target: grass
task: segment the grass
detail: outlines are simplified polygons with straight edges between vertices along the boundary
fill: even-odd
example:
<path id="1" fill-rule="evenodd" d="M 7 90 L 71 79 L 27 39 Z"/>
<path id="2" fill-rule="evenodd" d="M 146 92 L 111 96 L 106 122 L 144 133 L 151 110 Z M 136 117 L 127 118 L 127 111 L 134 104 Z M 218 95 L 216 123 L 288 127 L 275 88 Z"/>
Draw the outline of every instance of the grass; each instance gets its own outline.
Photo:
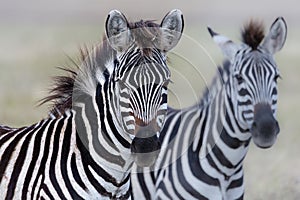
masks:
<path id="1" fill-rule="evenodd" d="M 91 25 L 69 26 L 48 26 L 16 27 L 7 25 L 1 28 L 0 35 L 0 122 L 9 126 L 17 127 L 31 124 L 41 119 L 47 115 L 47 105 L 37 107 L 37 101 L 47 95 L 47 89 L 51 84 L 51 77 L 62 73 L 54 67 L 69 64 L 66 54 L 76 59 L 78 46 L 86 43 L 90 46 L 101 38 L 102 30 Z M 259 149 L 252 145 L 245 161 L 246 199 L 300 199 L 300 161 L 299 157 L 300 153 L 299 143 L 300 139 L 299 107 L 300 97 L 299 77 L 300 77 L 299 59 L 296 42 L 299 30 L 293 30 L 289 36 L 285 47 L 276 57 L 283 79 L 279 83 L 279 89 L 278 116 L 281 127 L 281 131 L 276 145 L 270 149 L 266 150 Z M 171 85 L 170 105 L 177 107 L 190 105 L 195 102 L 201 94 L 205 84 L 209 82 L 216 69 L 214 63 L 220 63 L 222 59 L 221 53 L 211 40 L 205 30 L 202 32 L 195 28 L 186 30 L 186 35 L 191 35 L 204 47 L 205 52 L 200 46 L 195 44 L 190 38 L 184 37 L 182 41 L 171 56 L 171 61 L 174 84 Z M 205 51 L 211 56 L 214 61 L 209 58 Z M 230 30 L 237 30 L 233 26 Z M 227 35 L 231 33 L 223 30 Z"/>

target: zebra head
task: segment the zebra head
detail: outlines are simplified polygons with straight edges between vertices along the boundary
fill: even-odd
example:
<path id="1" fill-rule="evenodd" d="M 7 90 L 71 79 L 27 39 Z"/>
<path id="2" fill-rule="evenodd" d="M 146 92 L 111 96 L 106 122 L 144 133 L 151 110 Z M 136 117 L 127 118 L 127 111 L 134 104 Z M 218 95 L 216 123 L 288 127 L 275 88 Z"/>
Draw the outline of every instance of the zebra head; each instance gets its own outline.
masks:
<path id="1" fill-rule="evenodd" d="M 183 29 L 183 17 L 181 11 L 175 10 L 168 13 L 163 19 L 160 25 L 156 24 L 152 21 L 142 21 L 134 23 L 129 23 L 123 14 L 116 10 L 110 12 L 106 22 L 106 34 L 110 45 L 117 53 L 114 62 L 114 68 L 113 77 L 115 84 L 115 98 L 113 99 L 117 116 L 119 116 L 118 120 L 126 134 L 129 134 L 133 140 L 131 144 L 131 150 L 135 157 L 136 163 L 141 166 L 148 166 L 155 161 L 160 147 L 160 143 L 158 139 L 158 134 L 162 126 L 167 109 L 167 86 L 170 80 L 170 72 L 166 63 L 166 53 L 176 46 L 181 36 Z"/>
<path id="2" fill-rule="evenodd" d="M 287 33 L 287 27 L 283 18 L 279 17 L 273 23 L 267 36 L 265 38 L 262 24 L 251 21 L 245 28 L 242 34 L 244 42 L 240 46 L 227 38 L 214 32 L 210 28 L 209 31 L 215 41 L 221 49 L 224 55 L 228 58 L 231 63 L 231 69 L 227 91 L 232 102 L 232 108 L 236 119 L 241 128 L 250 131 L 254 142 L 258 147 L 265 148 L 271 147 L 274 144 L 280 129 L 276 118 L 277 100 L 278 96 L 277 87 L 277 80 L 280 76 L 279 71 L 273 57 L 274 54 L 282 48 L 285 42 Z"/>

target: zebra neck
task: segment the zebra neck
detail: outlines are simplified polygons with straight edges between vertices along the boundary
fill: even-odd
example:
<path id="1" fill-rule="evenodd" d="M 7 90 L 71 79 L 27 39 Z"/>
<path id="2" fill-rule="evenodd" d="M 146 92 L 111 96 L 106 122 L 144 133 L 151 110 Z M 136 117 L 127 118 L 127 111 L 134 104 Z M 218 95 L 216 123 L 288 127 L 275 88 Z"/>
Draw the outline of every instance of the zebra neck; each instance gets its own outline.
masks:
<path id="1" fill-rule="evenodd" d="M 114 185 L 115 190 L 117 190 L 124 185 L 128 184 L 129 182 L 130 169 L 133 162 L 126 162 L 122 159 L 125 159 L 119 155 L 109 154 L 111 155 L 99 155 L 95 156 L 83 143 L 81 138 L 77 134 L 76 141 L 78 149 L 77 155 L 79 160 L 81 160 L 85 173 L 92 175 L 91 179 L 93 179 L 95 185 L 100 185 L 105 188 L 111 188 L 111 184 Z M 120 159 L 119 163 L 115 159 Z M 119 165 L 122 164 L 122 166 Z"/>
<path id="2" fill-rule="evenodd" d="M 126 132 L 125 129 L 124 124 L 122 125 L 123 122 L 122 121 L 120 99 L 120 94 L 118 93 L 119 89 L 120 88 L 116 89 L 117 87 L 116 83 L 113 80 L 109 85 L 111 91 L 115 90 L 115 92 L 110 93 L 106 96 L 108 96 L 107 101 L 108 102 L 109 112 L 111 117 L 111 121 L 114 127 L 116 133 L 117 132 L 118 132 L 120 137 L 122 137 L 123 144 L 126 140 L 127 143 L 131 143 L 132 142 L 132 138 L 130 137 L 130 133 Z M 129 146 L 127 145 L 122 145 L 126 148 L 129 148 Z"/>
<path id="3" fill-rule="evenodd" d="M 199 156 L 203 158 L 207 158 L 211 165 L 219 171 L 223 173 L 227 176 L 233 175 L 236 171 L 240 169 L 243 160 L 248 150 L 248 145 L 251 137 L 250 133 L 240 128 L 234 116 L 233 112 L 233 108 L 232 104 L 231 99 L 227 94 L 224 86 L 215 96 L 212 100 L 210 104 L 209 104 L 201 110 L 202 114 L 200 115 L 204 116 L 203 125 L 201 126 L 203 131 L 198 132 L 198 134 L 202 134 L 202 140 L 200 154 Z"/>
<path id="4" fill-rule="evenodd" d="M 122 137 L 113 119 L 113 113 L 110 109 L 110 102 L 107 95 L 107 88 L 102 88 L 107 86 L 98 85 L 97 87 L 96 98 L 91 96 L 87 96 L 79 100 L 74 107 L 76 114 L 75 120 L 78 140 L 80 146 L 83 153 L 82 155 L 88 154 L 91 158 L 88 160 L 93 160 L 93 165 L 86 161 L 88 167 L 97 166 L 109 174 L 114 174 L 117 183 L 122 182 L 128 176 L 128 172 L 133 162 L 133 160 L 130 149 L 130 143 Z"/>

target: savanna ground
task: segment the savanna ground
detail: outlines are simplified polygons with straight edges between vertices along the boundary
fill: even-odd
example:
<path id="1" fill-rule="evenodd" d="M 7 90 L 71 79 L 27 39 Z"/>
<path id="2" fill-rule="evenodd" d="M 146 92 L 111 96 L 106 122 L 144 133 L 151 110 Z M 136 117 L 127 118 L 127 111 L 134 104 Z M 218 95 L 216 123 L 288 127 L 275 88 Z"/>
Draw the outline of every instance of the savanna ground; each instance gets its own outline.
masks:
<path id="1" fill-rule="evenodd" d="M 86 44 L 90 47 L 102 38 L 104 23 L 107 13 L 112 9 L 120 9 L 130 20 L 138 20 L 142 18 L 160 20 L 170 9 L 179 8 L 184 12 L 186 24 L 183 39 L 170 55 L 172 70 L 172 79 L 174 83 L 170 87 L 170 95 L 169 104 L 177 107 L 190 105 L 195 102 L 202 93 L 205 84 L 210 82 L 211 78 L 215 71 L 215 63 L 220 64 L 222 60 L 221 52 L 211 39 L 206 30 L 207 25 L 237 41 L 239 40 L 239 32 L 243 23 L 252 17 L 260 19 L 266 23 L 266 31 L 277 16 L 284 16 L 288 24 L 288 37 L 285 47 L 275 57 L 283 78 L 279 83 L 278 119 L 281 127 L 281 131 L 276 144 L 272 148 L 264 150 L 252 145 L 245 161 L 246 199 L 300 199 L 300 128 L 299 117 L 300 111 L 298 103 L 300 102 L 300 56 L 298 52 L 300 28 L 299 23 L 300 13 L 296 3 L 290 0 L 279 3 L 271 1 L 253 1 L 249 4 L 238 1 L 234 1 L 221 4 L 215 0 L 209 2 L 199 1 L 189 1 L 189 3 L 180 3 L 168 0 L 162 5 L 158 1 L 144 2 L 131 0 L 127 1 L 112 1 L 108 4 L 103 1 L 95 1 L 72 0 L 40 2 L 30 0 L 25 3 L 0 1 L 0 123 L 16 127 L 32 124 L 47 115 L 47 105 L 37 106 L 39 100 L 47 95 L 47 89 L 51 84 L 51 77 L 63 73 L 54 67 L 70 65 L 69 56 L 74 59 L 78 58 L 78 47 Z"/>

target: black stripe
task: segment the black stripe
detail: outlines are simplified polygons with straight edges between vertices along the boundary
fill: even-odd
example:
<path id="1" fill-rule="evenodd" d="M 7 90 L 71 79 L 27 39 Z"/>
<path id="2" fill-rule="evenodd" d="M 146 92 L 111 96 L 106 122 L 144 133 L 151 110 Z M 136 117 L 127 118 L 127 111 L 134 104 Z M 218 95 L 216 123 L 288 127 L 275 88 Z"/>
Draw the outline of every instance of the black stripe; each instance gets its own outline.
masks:
<path id="1" fill-rule="evenodd" d="M 7 126 L 0 125 L 0 137 L 5 134 L 6 134 L 10 132 L 14 130 L 13 129 Z"/>
<path id="2" fill-rule="evenodd" d="M 195 142 L 199 143 L 198 144 L 195 152 L 200 152 L 202 146 L 204 134 L 203 134 L 207 124 L 206 122 L 207 120 L 207 115 L 208 111 L 206 108 L 205 110 L 201 110 L 203 111 L 199 113 L 199 124 L 201 120 L 203 117 L 202 125 L 200 129 L 200 130 L 201 131 L 196 134 L 200 134 L 200 138 L 199 141 L 193 141 Z"/>
<path id="3" fill-rule="evenodd" d="M 49 149 L 51 137 L 54 127 L 56 121 L 51 121 L 50 120 L 49 125 L 47 132 L 46 132 L 42 134 L 46 134 L 46 136 L 45 140 L 43 156 L 40 163 L 39 169 L 37 173 L 37 175 L 32 187 L 32 191 L 34 191 L 37 185 L 39 177 L 42 176 L 42 178 L 41 182 L 43 183 L 43 182 L 45 178 L 45 167 L 48 157 L 49 153 Z M 33 198 L 33 194 L 31 198 L 32 200 Z M 41 187 L 39 190 L 40 191 Z M 42 143 L 41 145 L 43 145 Z"/>
<path id="4" fill-rule="evenodd" d="M 21 138 L 25 135 L 27 134 L 27 133 L 26 129 L 21 129 L 21 131 L 17 133 L 17 135 L 9 144 L 5 150 L 4 149 L 3 155 L 1 159 L 0 172 L 0 177 L 2 181 L 2 178 L 6 178 L 4 177 L 3 176 L 5 171 L 11 158 L 11 156 L 14 151 L 15 147 L 18 143 Z M 6 135 L 4 140 L 5 142 L 6 140 Z"/>
<path id="5" fill-rule="evenodd" d="M 231 148 L 236 150 L 236 149 L 240 147 L 242 143 L 243 142 L 239 140 L 239 139 L 231 137 L 227 132 L 224 127 L 220 135 L 220 137 L 225 144 Z"/>
<path id="6" fill-rule="evenodd" d="M 44 131 L 49 123 L 49 120 L 47 120 L 39 130 L 34 138 L 34 147 L 32 155 L 32 159 L 31 159 L 29 167 L 27 171 L 22 190 L 22 199 L 26 199 L 26 197 L 28 190 L 29 185 L 32 178 L 33 172 L 35 167 L 37 167 L 36 164 L 39 154 L 43 152 L 40 152 L 41 140 Z M 50 133 L 49 135 L 51 135 Z"/>
<path id="7" fill-rule="evenodd" d="M 225 120 L 230 129 L 230 131 L 234 131 L 233 125 L 232 124 L 231 119 L 228 113 L 228 111 L 226 111 L 225 118 Z"/>
<path id="8" fill-rule="evenodd" d="M 161 95 L 162 100 L 161 98 L 161 102 L 160 105 L 165 104 L 163 103 L 167 103 L 168 95 L 164 93 Z M 163 87 L 165 91 L 166 89 L 167 91 L 166 87 Z"/>
<path id="9" fill-rule="evenodd" d="M 237 117 L 233 117 L 233 118 L 229 120 L 233 121 L 232 120 L 234 121 L 236 126 L 237 126 L 239 130 L 237 130 L 241 133 L 245 133 L 249 132 L 249 129 L 245 129 L 241 128 L 241 126 L 239 124 L 238 119 L 235 118 Z M 229 96 L 225 97 L 227 98 L 226 101 L 228 102 L 228 106 L 226 106 L 227 113 L 229 109 L 230 110 L 232 114 L 233 112 L 234 114 L 234 110 L 235 106 L 233 104 L 233 102 L 232 102 L 230 97 Z"/>
<path id="10" fill-rule="evenodd" d="M 168 179 L 170 180 L 173 190 L 173 191 L 176 195 L 178 199 L 183 199 L 183 198 L 175 188 L 175 182 L 173 178 L 174 178 L 173 172 L 174 174 L 178 174 L 178 171 L 176 171 L 176 172 L 172 170 L 172 165 L 174 164 L 170 165 L 169 164 L 168 171 L 169 172 L 168 176 L 169 174 Z M 178 160 L 180 159 L 177 159 L 175 164 L 177 165 L 178 164 Z"/>
<path id="11" fill-rule="evenodd" d="M 219 186 L 219 184 L 220 184 L 218 179 L 211 177 L 207 174 L 206 173 L 203 169 L 200 162 L 199 154 L 198 153 L 200 152 L 193 152 L 191 146 L 188 150 L 188 155 L 191 171 L 195 177 L 205 183 L 209 183 L 211 185 L 215 186 Z M 209 156 L 211 155 L 207 154 L 206 158 L 211 157 Z"/>
<path id="12" fill-rule="evenodd" d="M 236 199 L 237 200 L 243 200 L 244 198 L 244 192 L 241 196 Z"/>
<path id="13" fill-rule="evenodd" d="M 73 152 L 71 159 L 71 164 L 72 168 L 71 168 L 73 176 L 78 185 L 79 185 L 85 190 L 87 189 L 80 176 L 78 171 L 76 161 L 76 157 L 74 156 L 76 156 Z"/>
<path id="14" fill-rule="evenodd" d="M 179 117 L 175 124 L 174 128 L 173 126 L 173 132 L 172 130 L 171 135 L 168 142 L 168 148 L 172 148 L 174 145 L 174 141 L 173 139 L 178 131 L 180 125 L 181 119 L 181 117 Z M 169 125 L 173 120 L 173 118 L 167 118 L 163 127 L 162 131 L 160 132 L 159 141 L 162 143 L 168 131 Z M 164 164 L 165 163 L 161 162 L 159 167 L 157 168 L 162 169 Z M 165 161 L 166 161 L 166 158 L 167 154 L 164 154 L 162 160 Z M 177 112 L 174 112 L 174 116 L 176 113 Z M 160 171 L 160 169 L 158 173 L 159 175 Z"/>
<path id="15" fill-rule="evenodd" d="M 178 177 L 178 184 L 180 184 L 183 188 L 184 186 L 185 191 L 189 193 L 190 195 L 195 197 L 199 199 L 207 199 L 192 187 L 192 186 L 187 179 L 189 177 L 185 177 L 184 173 L 185 169 L 182 166 L 182 157 L 178 157 L 180 158 L 176 160 L 176 165 L 177 171 L 173 173 L 176 173 Z M 198 154 L 199 153 L 193 153 L 192 148 L 192 147 L 190 144 L 188 151 L 188 155 L 189 163 L 193 163 L 198 161 L 198 158 L 196 160 L 193 158 L 198 157 Z M 178 149 L 177 151 L 181 153 L 185 151 L 185 149 L 182 149 L 183 147 L 182 143 L 180 143 L 184 141 L 185 134 L 179 134 L 180 138 L 177 148 Z M 184 130 L 186 130 L 186 127 L 189 123 L 190 121 L 193 116 L 190 112 L 190 114 L 186 119 L 183 129 Z M 183 199 L 184 199 L 176 190 L 174 190 L 178 198 Z M 175 189 L 175 183 L 172 182 L 173 188 Z M 193 170 L 192 168 L 191 170 L 193 175 L 194 175 Z M 181 155 L 176 155 L 179 156 Z"/>
<path id="16" fill-rule="evenodd" d="M 177 112 L 173 112 L 168 108 L 167 112 L 168 116 L 167 114 L 168 117 L 165 119 L 162 130 L 161 131 L 159 137 L 160 142 L 162 142 L 164 139 L 166 135 L 168 128 L 169 127 L 171 122 L 172 122 L 172 119 Z"/>
<path id="17" fill-rule="evenodd" d="M 152 169 L 150 173 L 152 182 L 154 185 L 156 181 L 154 171 Z"/>
<path id="18" fill-rule="evenodd" d="M 71 143 L 72 129 L 73 118 L 71 117 L 70 117 L 67 122 L 67 126 L 64 133 L 63 143 L 62 146 L 61 159 L 60 164 L 61 162 L 61 171 L 63 179 L 68 190 L 68 191 L 73 199 L 83 199 L 73 188 L 69 178 L 68 173 L 67 163 L 70 150 Z M 74 134 L 76 135 L 75 132 Z"/>
<path id="19" fill-rule="evenodd" d="M 215 156 L 219 161 L 222 165 L 223 166 L 227 167 L 228 168 L 234 168 L 234 166 L 227 158 L 224 154 L 222 150 L 219 148 L 217 144 L 212 148 L 212 151 Z M 219 171 L 221 171 L 220 168 Z"/>
<path id="20" fill-rule="evenodd" d="M 107 94 L 105 97 L 107 111 L 106 114 L 109 125 L 111 130 L 114 135 L 124 148 L 130 148 L 130 143 L 125 140 L 119 133 L 114 124 L 114 120 L 113 122 L 111 113 L 112 114 L 111 110 L 107 109 L 109 108 L 109 104 L 111 101 L 107 98 L 109 98 Z M 111 92 L 113 91 L 108 90 L 108 86 L 105 82 L 104 87 L 104 91 L 109 91 L 110 97 L 112 97 L 115 95 Z"/>
<path id="21" fill-rule="evenodd" d="M 131 192 L 129 189 L 123 196 L 119 197 L 118 196 L 118 200 L 125 200 L 129 199 L 130 195 L 131 197 Z"/>
<path id="22" fill-rule="evenodd" d="M 103 136 L 106 142 L 106 143 L 113 144 L 113 142 L 111 138 L 107 132 L 105 128 L 105 123 L 103 121 L 105 118 L 104 105 L 103 101 L 104 97 L 102 95 L 102 86 L 99 84 L 98 83 L 96 90 L 96 98 L 95 96 L 96 101 L 99 111 L 101 126 Z M 116 145 L 111 145 L 111 147 L 118 151 L 118 149 L 114 146 Z M 107 79 L 109 78 L 105 76 L 106 80 Z"/>
<path id="23" fill-rule="evenodd" d="M 176 136 L 178 132 L 179 128 L 181 124 L 182 117 L 182 113 L 180 113 L 180 117 L 178 117 L 176 121 L 174 127 L 173 125 L 171 134 L 169 138 L 169 143 L 173 141 L 173 140 Z M 173 121 L 173 118 L 170 118 L 168 117 L 161 132 L 162 132 L 161 134 L 160 139 L 159 137 L 160 142 L 163 142 L 163 138 L 161 136 L 165 135 L 166 134 L 162 134 L 163 133 L 167 133 L 169 130 L 169 126 L 170 128 L 169 123 L 170 125 Z M 179 112 L 181 112 L 180 110 Z"/>
<path id="24" fill-rule="evenodd" d="M 7 142 L 10 138 L 16 136 L 14 135 L 22 132 L 26 129 L 27 131 L 27 128 L 26 127 L 22 127 L 24 128 L 17 129 L 12 132 L 11 132 L 8 134 L 7 134 L 0 139 L 0 146 L 4 146 L 2 145 Z M 28 128 L 29 130 L 29 127 Z"/>
<path id="25" fill-rule="evenodd" d="M 144 177 L 143 173 L 137 173 L 138 183 L 142 189 L 143 190 L 143 194 L 146 199 L 151 199 L 151 195 L 147 187 L 147 185 L 144 179 Z"/>
<path id="26" fill-rule="evenodd" d="M 172 199 L 168 191 L 172 188 L 166 188 L 166 186 L 162 180 L 157 187 L 158 188 L 164 192 L 164 195 L 168 197 L 168 199 Z M 148 199 L 150 200 L 152 198 Z M 157 198 L 160 199 L 162 198 Z"/>
<path id="27" fill-rule="evenodd" d="M 55 199 L 49 190 L 49 188 L 44 184 L 42 184 L 41 188 L 45 193 L 49 199 L 54 200 L 55 200 Z M 41 199 L 44 199 L 42 196 Z"/>
<path id="28" fill-rule="evenodd" d="M 242 177 L 236 180 L 232 181 L 228 187 L 227 186 L 227 191 L 234 188 L 242 187 L 243 185 L 243 175 Z"/>
<path id="29" fill-rule="evenodd" d="M 100 84 L 98 84 L 97 89 L 96 96 L 96 100 L 99 111 L 100 116 L 101 128 L 101 133 L 98 133 L 99 127 L 98 129 L 98 124 L 97 115 L 92 104 L 88 105 L 86 105 L 86 114 L 89 120 L 91 126 L 93 138 L 93 146 L 95 149 L 98 155 L 108 161 L 114 163 L 118 165 L 122 166 L 126 165 L 124 160 L 120 155 L 118 156 L 111 154 L 100 142 L 98 138 L 98 134 L 102 134 L 102 135 L 106 142 L 108 144 L 117 151 L 119 152 L 119 151 L 113 142 L 109 135 L 104 121 L 105 119 L 105 114 L 103 102 L 103 97 L 101 91 L 102 89 Z M 114 123 L 109 123 L 110 127 L 114 127 Z M 117 129 L 116 131 L 115 129 L 116 133 L 118 133 Z M 92 99 L 89 100 L 92 102 Z"/>
<path id="30" fill-rule="evenodd" d="M 90 155 L 90 154 L 82 143 L 82 142 L 78 135 L 77 135 L 76 139 L 78 148 L 82 156 L 82 161 L 85 173 L 90 182 L 101 195 L 106 196 L 111 198 L 112 196 L 112 194 L 107 191 L 106 190 L 94 177 L 92 173 L 90 171 L 88 167 L 89 166 L 90 166 L 94 169 L 96 167 L 100 168 L 98 171 L 101 169 L 99 165 L 98 167 L 96 163 L 94 163 L 94 162 Z M 103 179 L 107 178 L 107 174 L 106 172 L 102 170 L 104 174 L 100 174 Z"/>
<path id="31" fill-rule="evenodd" d="M 62 131 L 62 128 L 66 119 L 62 119 L 64 120 L 59 121 L 57 125 L 57 127 L 52 134 L 54 135 L 53 147 L 53 151 L 51 156 L 49 173 L 50 179 L 51 182 L 57 193 L 61 199 L 66 199 L 63 193 L 62 188 L 59 187 L 58 181 L 56 177 L 55 166 L 56 162 L 60 162 L 57 160 L 59 148 L 60 142 L 60 135 L 65 133 L 60 132 Z"/>
<path id="32" fill-rule="evenodd" d="M 25 137 L 25 138 L 20 149 L 20 151 L 16 160 L 15 164 L 14 164 L 12 173 L 8 186 L 7 194 L 6 199 L 12 199 L 14 195 L 15 190 L 18 179 L 19 176 L 26 157 L 28 148 L 31 138 L 34 133 L 35 130 L 42 126 L 42 123 L 40 123 L 36 128 L 29 131 Z"/>

